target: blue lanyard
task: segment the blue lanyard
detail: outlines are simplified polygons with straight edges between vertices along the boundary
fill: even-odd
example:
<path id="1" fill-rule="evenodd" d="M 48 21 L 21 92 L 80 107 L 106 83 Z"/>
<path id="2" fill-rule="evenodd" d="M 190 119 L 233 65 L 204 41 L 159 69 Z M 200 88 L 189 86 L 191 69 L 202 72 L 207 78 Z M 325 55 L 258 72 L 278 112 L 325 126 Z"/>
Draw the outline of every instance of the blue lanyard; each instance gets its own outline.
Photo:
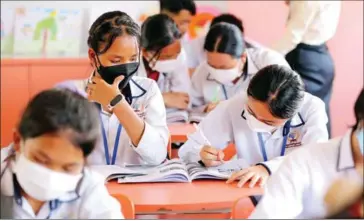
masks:
<path id="1" fill-rule="evenodd" d="M 223 92 L 226 100 L 228 100 L 229 99 L 227 93 L 226 89 L 224 85 L 222 85 Z"/>
<path id="2" fill-rule="evenodd" d="M 260 134 L 259 132 L 258 135 L 260 145 L 261 153 L 262 153 L 264 162 L 268 161 L 268 158 L 266 153 L 265 146 L 262 136 L 261 132 Z M 286 145 L 288 134 L 286 134 L 283 138 L 282 149 L 281 147 L 281 152 L 280 156 L 284 156 L 286 147 Z"/>
<path id="3" fill-rule="evenodd" d="M 57 210 L 58 207 L 60 203 L 58 200 L 53 200 L 49 202 L 49 209 L 50 211 L 47 217 L 46 218 L 46 219 L 50 219 L 52 214 L 55 210 Z"/>
<path id="4" fill-rule="evenodd" d="M 119 124 L 114 144 L 113 153 L 112 158 L 110 163 L 110 159 L 109 150 L 108 144 L 106 132 L 104 127 L 102 119 L 100 114 L 101 125 L 102 129 L 102 133 L 104 146 L 105 157 L 107 165 L 114 165 L 115 163 L 118 150 L 118 146 L 122 128 L 121 124 Z"/>

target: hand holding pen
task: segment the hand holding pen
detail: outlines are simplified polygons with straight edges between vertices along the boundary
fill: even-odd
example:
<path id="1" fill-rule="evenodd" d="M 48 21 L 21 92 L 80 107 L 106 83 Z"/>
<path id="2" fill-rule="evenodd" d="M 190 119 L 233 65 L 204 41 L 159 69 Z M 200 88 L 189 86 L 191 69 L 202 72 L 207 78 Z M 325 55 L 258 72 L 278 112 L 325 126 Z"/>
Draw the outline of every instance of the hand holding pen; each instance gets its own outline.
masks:
<path id="1" fill-rule="evenodd" d="M 200 152 L 200 156 L 201 160 L 204 164 L 207 167 L 211 167 L 218 166 L 224 163 L 224 159 L 223 161 L 224 156 L 225 156 L 223 151 L 214 147 L 212 147 L 210 142 L 208 140 L 204 135 L 202 130 L 195 124 L 193 124 L 196 129 L 196 133 L 200 134 L 199 135 L 204 141 L 203 143 L 195 141 L 197 143 L 203 146 L 203 147 Z"/>

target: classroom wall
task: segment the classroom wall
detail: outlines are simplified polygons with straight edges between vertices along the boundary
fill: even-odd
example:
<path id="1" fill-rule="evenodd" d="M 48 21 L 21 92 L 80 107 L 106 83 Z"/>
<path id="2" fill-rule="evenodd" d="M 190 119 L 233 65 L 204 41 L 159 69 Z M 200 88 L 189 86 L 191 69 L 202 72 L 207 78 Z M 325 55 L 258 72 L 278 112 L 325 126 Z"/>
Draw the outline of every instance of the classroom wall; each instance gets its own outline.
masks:
<path id="1" fill-rule="evenodd" d="M 360 91 L 363 87 L 363 1 L 342 1 L 342 8 L 341 15 L 337 32 L 334 38 L 328 42 L 328 46 L 333 56 L 335 62 L 336 74 L 331 105 L 332 127 L 333 136 L 338 136 L 344 134 L 348 127 L 354 123 L 353 105 Z M 272 45 L 283 33 L 288 10 L 283 0 L 281 1 L 228 1 L 229 12 L 236 14 L 243 20 L 247 36 L 267 46 Z"/>

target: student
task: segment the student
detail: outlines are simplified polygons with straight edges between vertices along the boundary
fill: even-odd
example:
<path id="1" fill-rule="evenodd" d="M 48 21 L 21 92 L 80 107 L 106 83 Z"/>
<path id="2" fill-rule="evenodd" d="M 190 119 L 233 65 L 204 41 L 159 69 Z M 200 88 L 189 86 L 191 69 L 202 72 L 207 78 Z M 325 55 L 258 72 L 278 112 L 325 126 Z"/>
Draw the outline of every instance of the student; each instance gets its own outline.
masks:
<path id="1" fill-rule="evenodd" d="M 98 104 L 100 108 L 100 117 L 102 121 L 102 139 L 97 145 L 95 151 L 88 157 L 88 163 L 92 165 L 115 164 L 123 166 L 127 164 L 151 164 L 156 165 L 162 163 L 166 158 L 169 135 L 166 123 L 166 114 L 162 96 L 155 82 L 146 78 L 134 76 L 140 64 L 139 56 L 141 51 L 139 46 L 140 36 L 139 26 L 126 13 L 119 11 L 112 11 L 103 14 L 93 23 L 89 31 L 88 44 L 89 48 L 88 55 L 94 69 L 91 79 L 64 82 L 57 86 L 64 86 L 80 91 L 86 91 L 89 100 Z"/>
<path id="2" fill-rule="evenodd" d="M 193 108 L 198 112 L 203 112 L 208 113 L 215 108 L 218 103 L 223 100 L 227 100 L 239 92 L 246 91 L 250 80 L 259 69 L 271 64 L 276 64 L 289 66 L 283 56 L 271 50 L 262 48 L 246 48 L 245 42 L 240 30 L 237 26 L 223 22 L 219 22 L 211 27 L 207 35 L 204 46 L 207 56 L 207 60 L 199 65 L 194 74 L 191 81 L 192 85 L 191 95 Z"/>
<path id="3" fill-rule="evenodd" d="M 292 69 L 298 72 L 301 76 L 305 84 L 306 91 L 318 97 L 324 101 L 326 106 L 326 111 L 329 118 L 328 130 L 330 135 L 330 104 L 334 75 L 334 63 L 326 44 L 335 34 L 339 21 L 341 6 L 341 1 L 309 1 L 311 0 L 296 1 L 286 0 L 286 3 L 289 7 L 289 16 L 286 25 L 286 30 L 283 36 L 272 48 L 285 56 Z"/>
<path id="4" fill-rule="evenodd" d="M 98 110 L 82 96 L 68 90 L 51 89 L 42 92 L 35 96 L 28 104 L 21 118 L 14 136 L 14 141 L 11 146 L 12 152 L 5 161 L 1 162 L 1 182 L 2 202 L 13 207 L 11 215 L 13 219 L 122 219 L 121 208 L 117 200 L 110 196 L 104 184 L 104 180 L 101 176 L 90 171 L 86 166 L 86 158 L 91 154 L 100 135 L 98 115 Z"/>
<path id="5" fill-rule="evenodd" d="M 252 166 L 235 174 L 229 179 L 229 183 L 236 179 L 241 179 L 238 185 L 240 188 L 247 180 L 252 179 L 250 183 L 251 188 L 257 183 L 264 184 L 269 174 L 274 173 L 280 164 L 283 155 L 300 148 L 304 144 L 326 141 L 328 137 L 326 126 L 327 118 L 324 108 L 324 103 L 316 97 L 304 92 L 304 87 L 299 75 L 286 66 L 270 65 L 260 70 L 251 80 L 247 92 L 242 92 L 217 106 L 199 125 L 199 130 L 190 136 L 188 140 L 179 150 L 179 157 L 188 162 L 199 162 L 208 167 L 222 165 L 224 156 L 223 150 L 230 142 L 235 144 L 238 159 L 243 159 Z"/>
<path id="6" fill-rule="evenodd" d="M 206 54 L 204 50 L 204 46 L 206 35 L 202 36 L 192 40 L 186 45 L 185 49 L 188 56 L 188 66 L 190 70 L 191 73 L 193 73 L 200 63 L 206 60 Z M 236 17 L 235 15 L 227 13 L 225 13 L 218 16 L 217 16 L 211 21 L 210 26 L 211 27 L 216 24 L 222 22 L 232 24 L 237 26 L 241 32 L 245 41 L 246 48 L 258 48 L 262 47 L 260 44 L 247 38 L 244 34 L 244 28 L 242 20 Z"/>
<path id="7" fill-rule="evenodd" d="M 158 14 L 148 18 L 142 25 L 142 36 L 141 41 L 143 53 L 142 56 L 142 62 L 137 75 L 150 78 L 156 81 L 163 95 L 164 103 L 167 108 L 167 113 L 174 109 L 186 110 L 189 106 L 190 79 L 188 75 L 188 70 L 186 62 L 186 56 L 180 42 L 181 35 L 176 25 L 171 18 L 163 14 Z"/>
<path id="8" fill-rule="evenodd" d="M 159 0 L 160 4 L 160 12 L 161 14 L 165 14 L 172 18 L 177 25 L 178 28 L 181 34 L 181 43 L 184 48 L 188 43 L 188 37 L 187 32 L 192 19 L 196 14 L 196 5 L 194 1 L 192 0 Z"/>
<path id="9" fill-rule="evenodd" d="M 264 195 L 250 218 L 255 219 L 315 219 L 327 216 L 328 208 L 325 204 L 325 196 L 330 186 L 339 178 L 349 180 L 355 178 L 360 182 L 363 182 L 363 144 L 364 140 L 363 135 L 364 131 L 364 90 L 362 90 L 356 102 L 354 107 L 356 122 L 353 128 L 349 130 L 343 137 L 333 139 L 325 143 L 315 144 L 311 144 L 292 154 L 286 158 L 276 173 L 270 179 L 266 187 Z"/>

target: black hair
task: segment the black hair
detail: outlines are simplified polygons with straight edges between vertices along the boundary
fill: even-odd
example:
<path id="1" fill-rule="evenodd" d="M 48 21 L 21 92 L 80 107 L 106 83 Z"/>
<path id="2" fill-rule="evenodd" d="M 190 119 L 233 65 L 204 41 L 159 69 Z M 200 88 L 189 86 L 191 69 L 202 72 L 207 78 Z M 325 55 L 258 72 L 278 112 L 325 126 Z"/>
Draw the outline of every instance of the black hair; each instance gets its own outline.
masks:
<path id="1" fill-rule="evenodd" d="M 116 38 L 123 35 L 123 34 L 127 34 L 136 38 L 139 47 L 140 41 L 140 30 L 139 26 L 130 16 L 123 12 L 119 11 L 111 11 L 103 14 L 95 20 L 91 27 L 89 31 L 89 36 L 87 42 L 89 47 L 93 49 L 97 54 L 102 54 L 106 52 L 110 47 Z"/>
<path id="2" fill-rule="evenodd" d="M 211 52 L 225 53 L 230 55 L 236 58 L 240 58 L 243 54 L 245 50 L 245 46 L 243 38 L 241 32 L 238 27 L 232 24 L 221 22 L 211 26 L 205 39 L 204 48 L 206 51 Z"/>
<path id="3" fill-rule="evenodd" d="M 360 122 L 364 120 L 364 89 L 362 89 L 355 103 L 354 107 L 354 111 L 355 115 L 356 123 L 353 128 L 355 130 L 357 129 L 360 123 Z"/>
<path id="4" fill-rule="evenodd" d="M 232 24 L 238 27 L 241 32 L 244 33 L 244 29 L 242 20 L 235 16 L 235 15 L 228 13 L 224 13 L 217 16 L 211 21 L 210 26 L 210 27 L 218 23 L 223 22 L 227 23 Z"/>
<path id="5" fill-rule="evenodd" d="M 98 110 L 94 104 L 90 102 L 81 95 L 68 89 L 63 88 L 61 89 L 50 89 L 41 92 L 31 99 L 21 117 L 21 119 L 18 125 L 18 131 L 23 140 L 34 138 L 47 134 L 66 132 L 67 135 L 71 142 L 82 150 L 84 157 L 87 157 L 93 150 L 100 135 L 100 123 Z"/>
<path id="6" fill-rule="evenodd" d="M 141 37 L 141 43 L 142 47 L 149 51 L 159 51 L 165 47 L 172 43 L 177 39 L 181 39 L 181 34 L 177 26 L 173 20 L 168 16 L 164 14 L 157 14 L 147 18 L 145 22 L 142 24 L 141 31 L 142 32 Z"/>
<path id="7" fill-rule="evenodd" d="M 256 100 L 267 103 L 270 111 L 272 115 L 278 118 L 284 119 L 288 119 L 294 116 L 297 112 L 303 100 L 304 96 L 304 84 L 300 76 L 294 71 L 288 67 L 281 65 L 269 65 L 258 71 L 251 80 L 249 84 L 247 94 Z"/>
<path id="8" fill-rule="evenodd" d="M 164 10 L 168 11 L 174 14 L 177 14 L 181 12 L 179 11 L 185 10 L 189 11 L 193 17 L 196 13 L 196 5 L 194 1 L 195 0 L 159 0 L 160 4 L 160 9 L 161 11 Z"/>

